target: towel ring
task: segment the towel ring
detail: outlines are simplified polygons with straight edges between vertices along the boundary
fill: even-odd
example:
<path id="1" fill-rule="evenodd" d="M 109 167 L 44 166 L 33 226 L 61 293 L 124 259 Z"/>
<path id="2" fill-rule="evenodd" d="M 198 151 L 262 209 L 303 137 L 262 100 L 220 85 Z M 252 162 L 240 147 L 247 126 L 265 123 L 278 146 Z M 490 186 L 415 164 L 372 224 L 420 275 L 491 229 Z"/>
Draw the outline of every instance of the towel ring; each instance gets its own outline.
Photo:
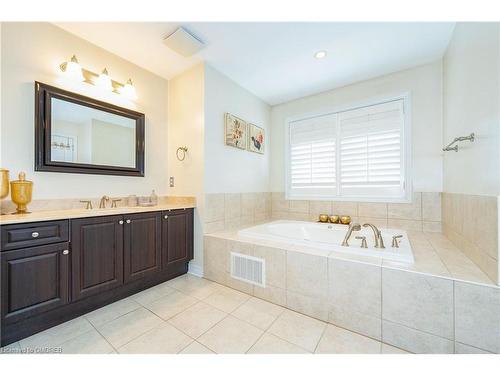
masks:
<path id="1" fill-rule="evenodd" d="M 179 147 L 176 151 L 176 156 L 179 161 L 183 161 L 185 158 L 186 154 L 188 150 L 189 149 L 185 146 L 181 147 Z M 179 156 L 180 152 L 182 152 L 181 155 L 182 156 Z"/>

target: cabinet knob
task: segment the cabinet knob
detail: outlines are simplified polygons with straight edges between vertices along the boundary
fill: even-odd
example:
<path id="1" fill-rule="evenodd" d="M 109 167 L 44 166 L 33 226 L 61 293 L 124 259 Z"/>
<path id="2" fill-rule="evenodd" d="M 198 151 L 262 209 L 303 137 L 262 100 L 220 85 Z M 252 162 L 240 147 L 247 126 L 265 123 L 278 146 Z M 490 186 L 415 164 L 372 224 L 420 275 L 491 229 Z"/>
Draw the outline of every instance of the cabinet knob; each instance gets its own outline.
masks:
<path id="1" fill-rule="evenodd" d="M 64 255 L 68 255 L 69 254 L 69 250 L 65 249 L 67 250 L 63 250 L 62 253 Z"/>
<path id="2" fill-rule="evenodd" d="M 124 223 L 123 219 L 122 221 L 121 219 L 118 223 L 121 225 L 125 224 Z"/>
<path id="3" fill-rule="evenodd" d="M 31 236 L 34 238 L 37 238 L 39 235 L 39 233 L 37 232 L 32 232 Z"/>
<path id="4" fill-rule="evenodd" d="M 128 218 L 126 221 L 127 224 L 130 224 L 131 222 L 130 218 L 129 220 Z"/>
<path id="5" fill-rule="evenodd" d="M 168 219 L 168 215 L 166 215 L 165 214 L 164 219 Z"/>

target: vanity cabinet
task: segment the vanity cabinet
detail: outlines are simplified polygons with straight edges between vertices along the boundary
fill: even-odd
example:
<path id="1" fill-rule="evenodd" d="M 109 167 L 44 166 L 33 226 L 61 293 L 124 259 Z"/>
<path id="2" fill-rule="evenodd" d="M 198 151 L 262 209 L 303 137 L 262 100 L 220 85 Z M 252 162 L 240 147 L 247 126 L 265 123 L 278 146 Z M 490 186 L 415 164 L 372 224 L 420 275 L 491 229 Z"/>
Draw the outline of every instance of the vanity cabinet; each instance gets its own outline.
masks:
<path id="1" fill-rule="evenodd" d="M 192 259 L 193 259 L 193 210 L 174 210 L 163 212 L 162 229 L 162 236 L 164 240 L 162 242 L 163 266 L 166 269 L 174 268 L 179 264 L 185 263 Z"/>
<path id="2" fill-rule="evenodd" d="M 162 266 L 161 261 L 162 256 L 161 251 L 162 246 L 161 243 L 161 212 L 153 212 L 151 213 L 144 213 L 125 216 L 124 231 L 124 282 L 130 282 L 142 278 L 149 277 L 161 271 Z"/>
<path id="3" fill-rule="evenodd" d="M 2 240 L 0 249 L 1 277 L 1 346 L 5 345 L 69 320 L 188 272 L 188 263 L 193 257 L 193 209 L 174 209 L 170 210 L 117 215 L 102 216 L 19 224 L 0 225 Z"/>
<path id="4" fill-rule="evenodd" d="M 68 283 L 69 279 L 69 243 L 63 242 L 54 244 L 39 246 L 4 252 L 0 253 L 1 265 L 1 306 L 2 324 L 7 324 L 36 315 L 69 303 Z"/>
<path id="5" fill-rule="evenodd" d="M 71 220 L 71 234 L 72 254 L 71 258 L 72 274 L 72 300 L 78 300 L 123 285 L 123 255 L 124 243 L 123 239 L 124 225 L 123 216 L 107 216 L 105 217 L 96 217 Z"/>

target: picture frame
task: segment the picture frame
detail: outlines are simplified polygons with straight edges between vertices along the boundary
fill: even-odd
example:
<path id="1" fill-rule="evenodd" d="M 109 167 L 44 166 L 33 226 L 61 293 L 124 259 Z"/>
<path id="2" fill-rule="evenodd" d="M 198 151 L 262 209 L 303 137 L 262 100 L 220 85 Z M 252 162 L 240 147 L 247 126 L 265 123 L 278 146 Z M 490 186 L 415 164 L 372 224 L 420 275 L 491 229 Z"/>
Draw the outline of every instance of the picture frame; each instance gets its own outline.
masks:
<path id="1" fill-rule="evenodd" d="M 229 113 L 225 113 L 225 144 L 229 146 L 244 150 L 248 149 L 247 148 L 248 138 L 247 131 L 248 133 L 248 124 L 243 120 Z"/>
<path id="2" fill-rule="evenodd" d="M 248 123 L 248 136 L 247 145 L 248 143 L 247 149 L 248 151 L 263 154 L 265 153 L 266 138 L 265 133 L 265 129 L 253 124 Z"/>

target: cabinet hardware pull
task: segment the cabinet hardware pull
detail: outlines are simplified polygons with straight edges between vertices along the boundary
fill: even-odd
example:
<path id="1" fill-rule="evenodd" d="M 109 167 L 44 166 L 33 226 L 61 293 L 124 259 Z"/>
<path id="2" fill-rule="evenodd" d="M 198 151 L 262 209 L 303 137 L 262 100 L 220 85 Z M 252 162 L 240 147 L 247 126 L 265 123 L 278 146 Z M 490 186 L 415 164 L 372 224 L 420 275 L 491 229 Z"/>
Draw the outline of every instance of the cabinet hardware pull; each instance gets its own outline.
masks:
<path id="1" fill-rule="evenodd" d="M 68 255 L 69 254 L 69 250 L 63 250 L 62 253 L 64 255 Z"/>
<path id="2" fill-rule="evenodd" d="M 37 232 L 32 232 L 31 236 L 34 238 L 37 238 L 39 235 L 39 233 Z"/>
<path id="3" fill-rule="evenodd" d="M 130 218 L 129 220 L 128 218 L 126 221 L 127 224 L 130 224 L 131 222 Z"/>
<path id="4" fill-rule="evenodd" d="M 124 221 L 122 220 L 121 219 L 118 223 L 121 225 L 123 225 Z"/>
<path id="5" fill-rule="evenodd" d="M 168 215 L 166 215 L 165 214 L 164 219 L 168 219 Z"/>

